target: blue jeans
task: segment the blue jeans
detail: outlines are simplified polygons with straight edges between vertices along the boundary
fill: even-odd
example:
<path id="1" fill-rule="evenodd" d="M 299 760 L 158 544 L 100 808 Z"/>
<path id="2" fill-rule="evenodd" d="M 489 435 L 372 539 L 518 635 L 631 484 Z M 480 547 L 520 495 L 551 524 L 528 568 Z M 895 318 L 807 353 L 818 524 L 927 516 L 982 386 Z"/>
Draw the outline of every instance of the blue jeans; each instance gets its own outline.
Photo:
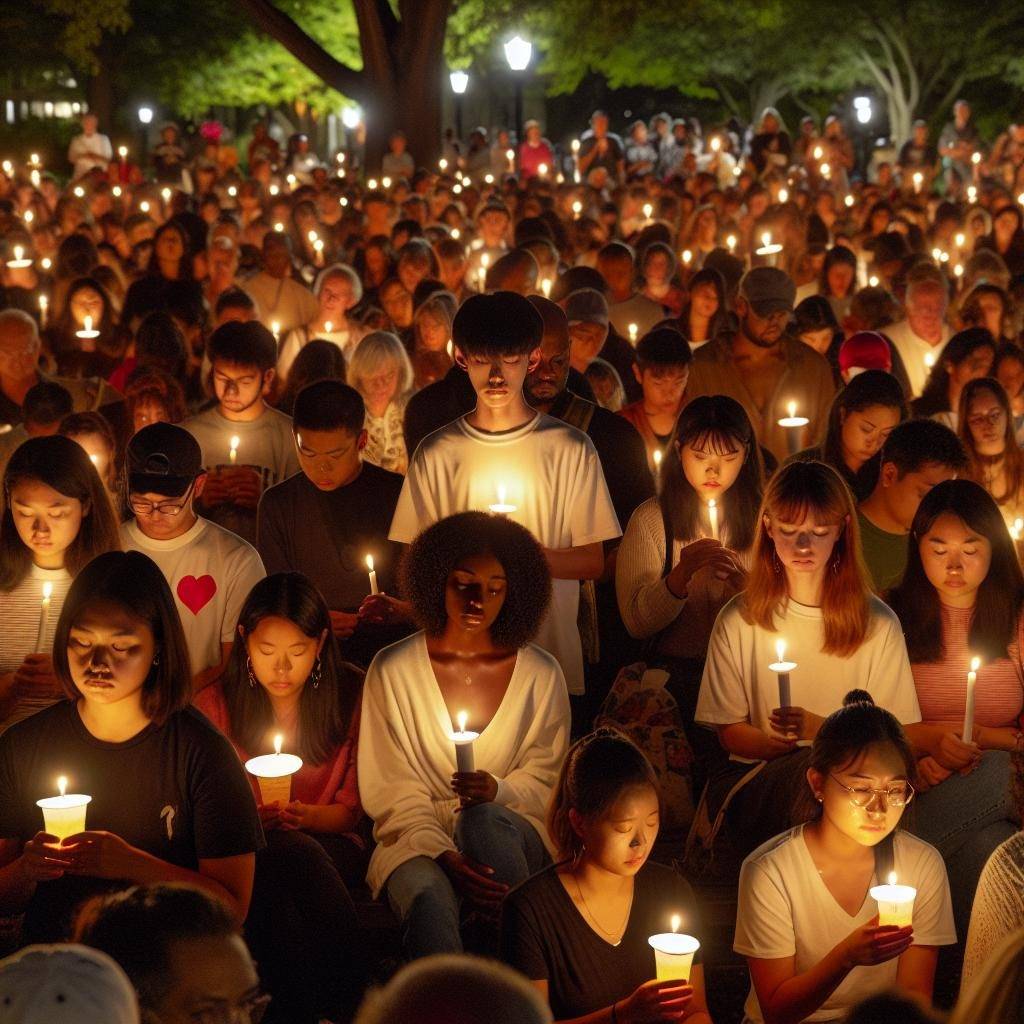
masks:
<path id="1" fill-rule="evenodd" d="M 462 952 L 463 946 L 460 933 L 458 898 L 448 877 L 436 861 L 426 856 L 418 856 L 402 864 L 391 873 L 385 886 L 392 909 L 401 922 L 403 944 L 409 960 L 437 953 Z M 513 888 L 551 862 L 537 830 L 518 813 L 490 801 L 467 808 L 457 814 L 455 836 L 456 847 L 471 859 L 494 869 L 494 879 Z"/>
<path id="2" fill-rule="evenodd" d="M 937 848 L 945 862 L 950 885 L 958 938 L 961 943 L 965 942 L 975 890 L 982 868 L 995 848 L 1019 829 L 1019 821 L 1010 788 L 1011 776 L 1010 753 L 1005 751 L 985 751 L 976 769 L 965 777 L 956 774 L 927 792 L 917 796 L 905 821 L 907 830 Z"/>

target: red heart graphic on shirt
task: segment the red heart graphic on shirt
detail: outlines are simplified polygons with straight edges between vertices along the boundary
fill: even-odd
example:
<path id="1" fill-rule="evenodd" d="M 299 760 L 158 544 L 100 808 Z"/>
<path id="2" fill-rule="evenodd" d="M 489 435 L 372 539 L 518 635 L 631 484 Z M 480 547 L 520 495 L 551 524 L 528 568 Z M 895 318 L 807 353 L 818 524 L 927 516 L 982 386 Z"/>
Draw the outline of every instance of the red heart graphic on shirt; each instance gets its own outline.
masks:
<path id="1" fill-rule="evenodd" d="M 212 599 L 217 590 L 217 584 L 211 575 L 204 575 L 198 578 L 189 575 L 182 578 L 177 585 L 177 594 L 182 603 L 195 615 Z"/>

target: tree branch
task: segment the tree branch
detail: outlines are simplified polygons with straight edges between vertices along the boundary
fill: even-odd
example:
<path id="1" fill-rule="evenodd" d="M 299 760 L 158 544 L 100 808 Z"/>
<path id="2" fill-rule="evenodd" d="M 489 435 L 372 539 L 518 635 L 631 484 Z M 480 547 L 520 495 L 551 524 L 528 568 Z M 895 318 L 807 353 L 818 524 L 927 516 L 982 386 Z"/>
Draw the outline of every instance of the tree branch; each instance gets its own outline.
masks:
<path id="1" fill-rule="evenodd" d="M 362 101 L 370 90 L 365 76 L 336 59 L 309 35 L 290 17 L 268 0 L 238 0 L 238 4 L 248 15 L 255 25 L 273 38 L 329 86 Z"/>

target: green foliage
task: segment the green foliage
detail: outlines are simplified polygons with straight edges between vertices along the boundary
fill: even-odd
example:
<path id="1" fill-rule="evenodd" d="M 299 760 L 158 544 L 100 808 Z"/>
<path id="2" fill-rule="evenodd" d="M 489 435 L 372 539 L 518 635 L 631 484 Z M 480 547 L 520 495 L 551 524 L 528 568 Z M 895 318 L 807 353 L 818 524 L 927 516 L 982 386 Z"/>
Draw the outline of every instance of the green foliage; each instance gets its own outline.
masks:
<path id="1" fill-rule="evenodd" d="M 99 67 L 96 51 L 105 34 L 125 33 L 132 24 L 129 0 L 35 0 L 33 6 L 41 9 L 44 14 L 58 20 L 61 26 L 56 35 L 58 51 L 76 68 L 84 73 L 95 74 Z"/>

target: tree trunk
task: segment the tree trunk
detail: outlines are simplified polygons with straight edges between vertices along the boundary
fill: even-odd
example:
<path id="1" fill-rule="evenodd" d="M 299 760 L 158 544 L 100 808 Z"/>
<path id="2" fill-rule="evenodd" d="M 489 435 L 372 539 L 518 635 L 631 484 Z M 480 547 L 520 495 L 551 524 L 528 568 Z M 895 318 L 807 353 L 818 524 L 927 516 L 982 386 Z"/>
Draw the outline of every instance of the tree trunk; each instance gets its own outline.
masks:
<path id="1" fill-rule="evenodd" d="M 99 67 L 97 74 L 88 76 L 86 84 L 86 97 L 89 110 L 98 117 L 101 131 L 108 134 L 114 129 L 115 97 L 113 68 L 118 66 L 118 47 L 109 33 L 104 33 L 96 51 L 96 55 Z"/>

